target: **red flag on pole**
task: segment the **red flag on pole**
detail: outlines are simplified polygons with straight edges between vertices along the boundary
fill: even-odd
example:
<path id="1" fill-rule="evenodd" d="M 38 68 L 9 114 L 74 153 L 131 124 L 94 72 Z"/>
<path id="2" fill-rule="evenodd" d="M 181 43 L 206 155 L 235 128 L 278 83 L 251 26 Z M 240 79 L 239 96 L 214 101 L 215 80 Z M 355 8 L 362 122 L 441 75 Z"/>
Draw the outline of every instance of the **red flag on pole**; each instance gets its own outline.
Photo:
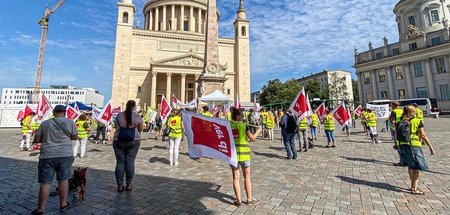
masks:
<path id="1" fill-rule="evenodd" d="M 43 117 L 50 114 L 48 111 L 52 109 L 52 108 L 46 96 L 41 92 L 40 95 L 39 102 L 38 100 L 37 114 L 38 116 L 42 116 Z"/>
<path id="2" fill-rule="evenodd" d="M 323 120 L 326 114 L 326 112 L 325 103 L 323 102 L 315 111 L 316 114 L 321 121 Z"/>
<path id="3" fill-rule="evenodd" d="M 363 110 L 361 105 L 357 107 L 354 112 L 355 112 L 356 115 L 360 116 L 362 114 L 362 110 Z"/>
<path id="4" fill-rule="evenodd" d="M 208 117 L 183 110 L 182 114 L 183 122 L 189 146 L 189 156 L 192 158 L 206 157 L 217 160 L 222 160 L 235 167 L 237 166 L 237 156 L 234 141 L 233 132 L 230 125 L 230 122 L 224 119 Z"/>
<path id="5" fill-rule="evenodd" d="M 98 116 L 97 115 L 97 120 L 102 123 L 106 125 L 109 125 L 111 121 L 112 117 L 112 109 L 111 99 L 102 110 Z"/>
<path id="6" fill-rule="evenodd" d="M 241 104 L 239 98 L 239 94 L 236 95 L 236 100 L 234 106 L 236 109 L 240 110 L 241 108 Z"/>
<path id="7" fill-rule="evenodd" d="M 20 110 L 17 116 L 17 121 L 21 122 L 20 121 L 24 118 L 24 111 L 22 110 Z"/>
<path id="8" fill-rule="evenodd" d="M 344 102 L 341 102 L 340 105 L 335 108 L 331 113 L 334 117 L 336 121 L 340 127 L 342 129 L 345 125 L 350 119 L 350 117 L 346 108 Z"/>
<path id="9" fill-rule="evenodd" d="M 179 103 L 180 103 L 176 96 L 174 95 L 173 94 L 172 100 L 172 104 L 175 109 Z"/>
<path id="10" fill-rule="evenodd" d="M 74 109 L 79 112 L 80 112 L 80 110 L 76 102 L 74 104 Z"/>
<path id="11" fill-rule="evenodd" d="M 172 110 L 172 108 L 171 108 L 169 103 L 164 96 L 162 96 L 161 107 L 160 115 L 162 120 L 163 124 L 165 123 Z"/>
<path id="12" fill-rule="evenodd" d="M 68 106 L 67 107 L 66 114 L 66 118 L 70 119 L 71 120 L 76 121 L 79 117 L 82 114 L 74 108 L 73 109 L 70 105 Z"/>
<path id="13" fill-rule="evenodd" d="M 307 96 L 303 87 L 302 89 L 292 103 L 289 109 L 293 112 L 293 114 L 297 115 L 298 119 L 300 120 L 307 116 L 308 116 L 309 113 L 313 113 L 308 104 L 310 102 L 308 101 L 307 100 Z"/>
<path id="14" fill-rule="evenodd" d="M 28 105 L 26 105 L 24 113 L 23 118 L 25 118 L 30 115 L 33 111 Z"/>

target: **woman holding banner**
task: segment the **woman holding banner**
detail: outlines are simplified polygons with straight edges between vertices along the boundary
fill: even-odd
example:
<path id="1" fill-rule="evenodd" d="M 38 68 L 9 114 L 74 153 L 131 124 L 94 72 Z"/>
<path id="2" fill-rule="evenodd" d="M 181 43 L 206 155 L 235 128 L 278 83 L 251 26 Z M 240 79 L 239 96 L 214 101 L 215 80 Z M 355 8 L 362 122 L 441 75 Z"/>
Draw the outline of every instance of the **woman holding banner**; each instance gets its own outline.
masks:
<path id="1" fill-rule="evenodd" d="M 251 133 L 247 125 L 243 123 L 244 115 L 241 110 L 236 109 L 232 108 L 232 121 L 230 122 L 233 133 L 236 149 L 238 162 L 238 166 L 236 167 L 231 166 L 233 178 L 233 186 L 236 197 L 236 200 L 233 204 L 238 207 L 242 204 L 241 198 L 240 181 L 239 183 L 240 175 L 239 167 L 241 167 L 243 173 L 245 184 L 245 189 L 247 197 L 247 205 L 254 205 L 259 203 L 259 200 L 254 199 L 252 196 L 251 184 L 250 173 L 250 150 L 247 138 L 254 142 L 255 140 L 262 130 L 263 129 L 259 126 L 254 135 Z"/>

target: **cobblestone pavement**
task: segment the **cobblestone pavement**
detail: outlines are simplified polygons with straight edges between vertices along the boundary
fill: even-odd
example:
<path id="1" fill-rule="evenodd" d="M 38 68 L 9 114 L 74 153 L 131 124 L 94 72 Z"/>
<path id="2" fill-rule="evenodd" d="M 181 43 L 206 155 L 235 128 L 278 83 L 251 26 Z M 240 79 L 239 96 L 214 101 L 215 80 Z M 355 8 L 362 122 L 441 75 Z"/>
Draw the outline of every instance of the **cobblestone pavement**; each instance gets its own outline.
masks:
<path id="1" fill-rule="evenodd" d="M 74 206 L 66 214 L 308 214 L 450 214 L 450 149 L 449 144 L 450 128 L 450 119 L 430 119 L 426 118 L 427 132 L 438 153 L 431 157 L 428 149 L 423 150 L 432 170 L 421 175 L 420 188 L 425 191 L 425 196 L 415 196 L 408 193 L 409 181 L 406 168 L 396 167 L 391 164 L 398 161 L 398 156 L 389 140 L 388 133 L 380 132 L 384 144 L 371 144 L 368 138 L 358 129 L 353 130 L 352 136 L 348 138 L 341 132 L 337 133 L 338 147 L 334 149 L 323 148 L 325 139 L 323 131 L 317 142 L 318 146 L 306 153 L 301 151 L 298 160 L 286 160 L 284 148 L 278 133 L 276 140 L 272 142 L 261 140 L 251 144 L 252 152 L 252 179 L 254 196 L 261 201 L 260 205 L 235 207 L 230 204 L 234 201 L 230 168 L 225 163 L 203 158 L 198 161 L 190 160 L 187 155 L 187 143 L 183 141 L 179 167 L 168 166 L 168 143 L 148 139 L 143 141 L 136 162 L 137 168 L 133 191 L 117 194 L 114 176 L 115 159 L 111 145 L 100 145 L 88 144 L 87 157 L 75 161 L 74 166 L 88 167 L 88 182 L 85 201 L 81 202 L 72 201 Z M 38 190 L 37 177 L 37 166 L 38 156 L 36 152 L 18 152 L 19 129 L 0 130 L 0 214 L 29 214 L 36 206 Z M 58 197 L 50 197 L 46 209 L 46 214 L 58 214 Z"/>

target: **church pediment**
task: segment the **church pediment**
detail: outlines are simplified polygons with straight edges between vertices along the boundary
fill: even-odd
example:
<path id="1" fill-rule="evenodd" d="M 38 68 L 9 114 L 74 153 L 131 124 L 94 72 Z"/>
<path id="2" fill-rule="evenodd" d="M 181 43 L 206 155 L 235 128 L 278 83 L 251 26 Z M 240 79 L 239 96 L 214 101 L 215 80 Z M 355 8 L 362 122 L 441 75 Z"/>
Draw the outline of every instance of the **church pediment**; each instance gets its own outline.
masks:
<path id="1" fill-rule="evenodd" d="M 204 67 L 204 60 L 203 58 L 198 56 L 191 53 L 189 54 L 172 58 L 165 59 L 151 63 L 151 66 L 167 66 L 186 67 Z"/>

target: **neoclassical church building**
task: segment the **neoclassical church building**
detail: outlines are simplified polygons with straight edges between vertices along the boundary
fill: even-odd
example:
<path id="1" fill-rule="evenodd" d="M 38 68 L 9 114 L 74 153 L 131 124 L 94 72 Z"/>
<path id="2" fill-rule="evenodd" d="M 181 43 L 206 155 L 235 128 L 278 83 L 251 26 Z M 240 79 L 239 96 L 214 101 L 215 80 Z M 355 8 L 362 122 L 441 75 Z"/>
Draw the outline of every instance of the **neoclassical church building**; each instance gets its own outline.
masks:
<path id="1" fill-rule="evenodd" d="M 369 41 L 368 50 L 359 54 L 355 47 L 355 67 L 358 78 L 360 99 L 363 104 L 373 100 L 392 100 L 416 98 L 436 98 L 443 109 L 450 109 L 450 34 L 449 30 L 450 6 L 450 0 L 400 0 L 393 9 L 398 28 L 399 38 L 398 42 L 390 43 L 385 36 L 383 46 L 374 48 Z"/>
<path id="2" fill-rule="evenodd" d="M 149 0 L 143 8 L 144 18 L 143 23 L 134 20 L 136 11 L 136 7 L 131 0 L 124 0 L 118 3 L 118 17 L 112 89 L 112 102 L 114 106 L 120 106 L 130 99 L 134 99 L 142 109 L 145 104 L 157 109 L 163 95 L 170 100 L 174 94 L 181 102 L 185 103 L 197 98 L 197 80 L 204 66 L 205 39 L 207 8 L 207 0 Z M 238 94 L 242 102 L 250 102 L 250 55 L 249 22 L 246 18 L 246 13 L 242 0 L 235 4 L 240 4 L 234 24 L 235 34 L 234 38 L 219 38 L 219 64 L 225 68 L 226 80 L 223 91 L 232 99 Z"/>

